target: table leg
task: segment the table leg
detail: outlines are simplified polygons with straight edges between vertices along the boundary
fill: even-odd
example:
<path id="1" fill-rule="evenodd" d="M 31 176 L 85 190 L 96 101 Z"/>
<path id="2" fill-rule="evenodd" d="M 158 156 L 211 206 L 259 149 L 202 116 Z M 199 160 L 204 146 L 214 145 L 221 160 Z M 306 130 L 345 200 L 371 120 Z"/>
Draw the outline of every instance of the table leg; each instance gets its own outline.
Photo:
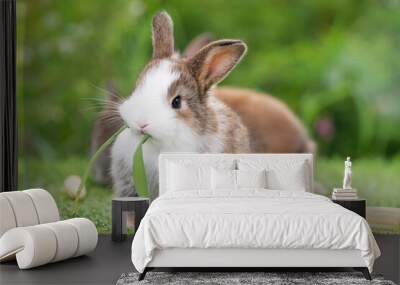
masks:
<path id="1" fill-rule="evenodd" d="M 122 203 L 119 203 L 115 201 L 112 201 L 112 241 L 116 241 L 118 242 L 123 240 L 123 218 Z"/>
<path id="2" fill-rule="evenodd" d="M 149 206 L 149 205 L 148 201 L 145 201 L 141 203 L 137 203 L 135 206 L 135 234 L 139 226 L 140 222 L 143 218 Z"/>

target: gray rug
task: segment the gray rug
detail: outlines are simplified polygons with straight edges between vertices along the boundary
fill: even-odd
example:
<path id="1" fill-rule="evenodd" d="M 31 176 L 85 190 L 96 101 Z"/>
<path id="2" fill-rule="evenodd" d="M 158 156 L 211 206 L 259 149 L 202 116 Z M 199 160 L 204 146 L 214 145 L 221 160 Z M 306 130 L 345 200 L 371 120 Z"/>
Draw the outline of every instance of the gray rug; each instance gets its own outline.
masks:
<path id="1" fill-rule="evenodd" d="M 395 283 L 384 279 L 378 275 L 372 275 L 373 281 L 366 280 L 360 272 L 321 272 L 317 273 L 307 272 L 221 272 L 148 272 L 144 280 L 138 281 L 138 273 L 134 273 L 122 274 L 116 285 L 151 284 L 155 284 L 159 285 L 168 284 L 175 285 L 198 284 L 228 285 L 259 284 L 277 284 L 281 285 L 304 284 L 326 284 L 330 285 L 363 284 L 395 285 Z"/>

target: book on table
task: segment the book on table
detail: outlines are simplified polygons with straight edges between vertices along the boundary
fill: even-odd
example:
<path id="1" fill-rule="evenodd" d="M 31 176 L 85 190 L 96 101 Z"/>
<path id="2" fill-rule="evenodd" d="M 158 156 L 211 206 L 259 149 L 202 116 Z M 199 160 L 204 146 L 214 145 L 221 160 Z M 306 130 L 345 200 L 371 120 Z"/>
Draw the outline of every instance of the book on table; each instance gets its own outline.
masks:
<path id="1" fill-rule="evenodd" d="M 332 195 L 332 199 L 339 200 L 354 200 L 358 199 L 357 190 L 355 189 L 348 189 L 334 188 Z"/>

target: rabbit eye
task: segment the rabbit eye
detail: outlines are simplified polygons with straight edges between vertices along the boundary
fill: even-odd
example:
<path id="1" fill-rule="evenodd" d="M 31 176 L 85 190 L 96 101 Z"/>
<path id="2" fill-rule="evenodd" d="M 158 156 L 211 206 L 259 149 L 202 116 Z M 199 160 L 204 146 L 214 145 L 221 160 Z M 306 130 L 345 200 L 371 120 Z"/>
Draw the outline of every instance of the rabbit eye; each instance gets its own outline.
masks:
<path id="1" fill-rule="evenodd" d="M 179 95 L 175 97 L 172 101 L 171 105 L 173 109 L 177 109 L 181 108 L 181 96 Z"/>

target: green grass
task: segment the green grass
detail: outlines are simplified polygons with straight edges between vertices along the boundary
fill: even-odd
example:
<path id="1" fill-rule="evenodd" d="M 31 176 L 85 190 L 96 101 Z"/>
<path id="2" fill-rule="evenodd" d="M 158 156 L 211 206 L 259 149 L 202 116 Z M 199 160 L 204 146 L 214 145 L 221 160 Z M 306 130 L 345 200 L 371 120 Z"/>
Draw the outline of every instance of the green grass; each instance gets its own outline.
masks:
<path id="1" fill-rule="evenodd" d="M 40 187 L 50 191 L 54 197 L 60 210 L 63 219 L 72 217 L 73 202 L 64 191 L 63 181 L 70 175 L 82 175 L 88 161 L 87 157 L 71 157 L 67 159 L 53 160 L 43 160 L 31 158 L 27 159 L 21 159 L 20 168 L 20 189 Z M 360 159 L 353 162 L 353 186 L 358 189 L 360 197 L 366 198 L 368 202 L 368 206 L 383 207 L 391 207 L 400 208 L 400 160 L 368 159 Z M 99 233 L 111 233 L 111 201 L 112 193 L 111 188 L 99 187 L 89 179 L 87 186 L 87 195 L 78 212 L 78 216 L 89 218 L 96 224 Z M 316 179 L 322 186 L 325 195 L 330 195 L 330 192 L 333 187 L 340 187 L 343 175 L 343 159 L 335 159 L 317 158 Z M 373 227 L 374 232 L 379 232 L 379 227 Z M 397 231 L 400 233 L 400 224 Z"/>
<path id="2" fill-rule="evenodd" d="M 73 217 L 72 211 L 74 206 L 73 201 L 64 190 L 64 180 L 70 175 L 77 175 L 82 176 L 88 160 L 80 157 L 72 157 L 67 159 L 57 160 L 20 159 L 20 184 L 22 189 L 31 188 L 43 188 L 49 191 L 55 199 L 60 211 L 61 217 L 65 219 Z M 111 188 L 101 187 L 97 185 L 89 178 L 86 186 L 87 194 L 76 215 L 80 217 L 85 217 L 91 220 L 95 223 L 99 233 L 111 233 L 111 203 L 112 193 Z"/>

